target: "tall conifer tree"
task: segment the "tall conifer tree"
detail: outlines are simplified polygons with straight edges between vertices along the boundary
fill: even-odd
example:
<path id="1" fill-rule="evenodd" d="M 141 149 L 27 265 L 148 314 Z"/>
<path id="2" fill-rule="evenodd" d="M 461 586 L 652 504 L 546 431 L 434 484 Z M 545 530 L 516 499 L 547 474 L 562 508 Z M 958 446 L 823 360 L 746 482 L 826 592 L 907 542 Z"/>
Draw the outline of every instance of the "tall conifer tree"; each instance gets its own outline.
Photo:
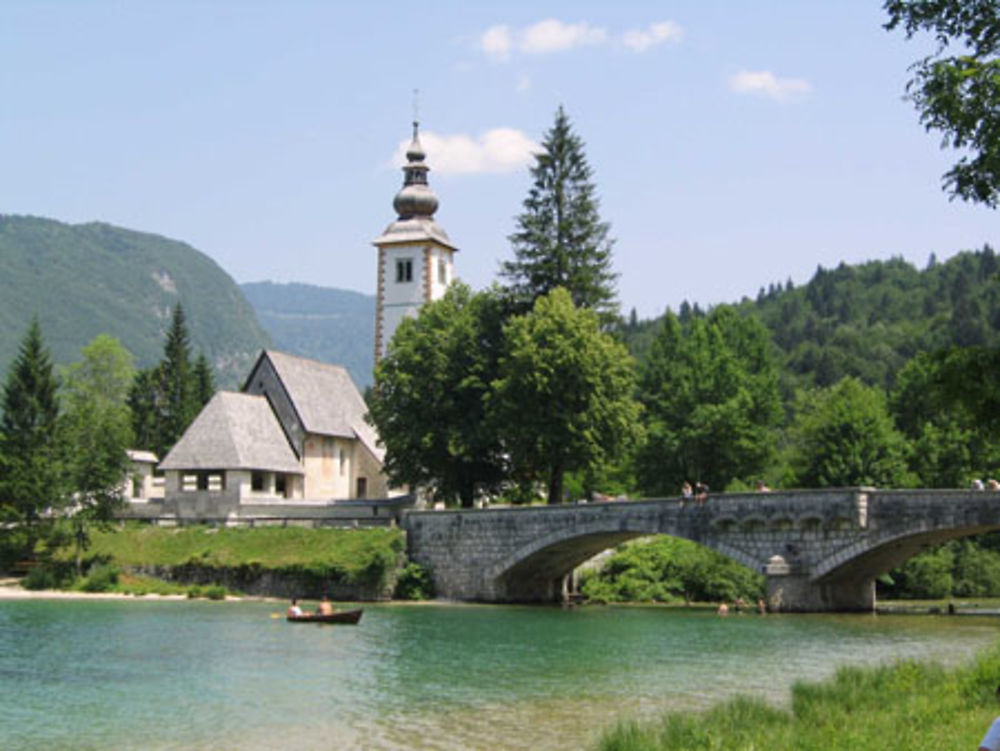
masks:
<path id="1" fill-rule="evenodd" d="M 181 304 L 176 304 L 165 343 L 163 360 L 154 368 L 138 373 L 129 394 L 128 401 L 133 417 L 133 428 L 138 446 L 153 451 L 162 459 L 180 437 L 204 405 L 214 389 L 207 361 L 200 364 L 193 363 L 186 320 Z"/>
<path id="2" fill-rule="evenodd" d="M 66 487 L 57 394 L 58 383 L 54 374 L 50 355 L 44 344 L 39 323 L 36 318 L 31 324 L 15 361 L 11 367 L 3 390 L 2 413 L 0 420 L 0 521 L 15 523 L 11 526 L 2 525 L 6 537 L 16 534 L 23 553 L 29 553 L 41 532 L 39 528 L 44 509 L 61 507 L 66 497 Z"/>
<path id="3" fill-rule="evenodd" d="M 508 282 L 508 288 L 521 313 L 530 310 L 535 300 L 560 286 L 568 290 L 576 306 L 596 310 L 606 325 L 617 317 L 615 278 L 611 265 L 613 241 L 609 237 L 609 225 L 600 219 L 592 171 L 585 157 L 583 142 L 573 131 L 564 110 L 560 105 L 552 129 L 548 132 L 532 169 L 533 184 L 523 205 L 525 209 L 517 219 L 517 231 L 509 236 L 516 259 L 502 263 L 501 274 Z"/>

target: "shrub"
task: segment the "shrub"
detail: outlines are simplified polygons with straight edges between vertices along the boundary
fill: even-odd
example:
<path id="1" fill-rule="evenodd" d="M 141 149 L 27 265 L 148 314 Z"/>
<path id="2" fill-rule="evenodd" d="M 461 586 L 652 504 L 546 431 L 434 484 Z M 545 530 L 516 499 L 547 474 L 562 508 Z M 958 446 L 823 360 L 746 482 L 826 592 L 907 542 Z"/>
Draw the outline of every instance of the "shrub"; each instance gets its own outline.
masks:
<path id="1" fill-rule="evenodd" d="M 228 594 L 226 587 L 219 585 L 212 585 L 204 587 L 202 594 L 206 599 L 217 601 L 224 600 Z"/>
<path id="2" fill-rule="evenodd" d="M 398 577 L 393 595 L 394 599 L 409 600 L 421 600 L 432 599 L 435 593 L 432 579 L 428 570 L 419 564 L 410 562 L 403 570 Z"/>
<path id="3" fill-rule="evenodd" d="M 71 586 L 74 578 L 72 565 L 56 562 L 46 562 L 33 567 L 23 579 L 22 585 L 25 589 L 32 590 L 64 589 Z"/>
<path id="4" fill-rule="evenodd" d="M 112 564 L 100 564 L 91 568 L 86 578 L 84 578 L 79 587 L 82 591 L 89 592 L 106 592 L 115 588 L 118 582 L 120 573 L 118 567 Z"/>

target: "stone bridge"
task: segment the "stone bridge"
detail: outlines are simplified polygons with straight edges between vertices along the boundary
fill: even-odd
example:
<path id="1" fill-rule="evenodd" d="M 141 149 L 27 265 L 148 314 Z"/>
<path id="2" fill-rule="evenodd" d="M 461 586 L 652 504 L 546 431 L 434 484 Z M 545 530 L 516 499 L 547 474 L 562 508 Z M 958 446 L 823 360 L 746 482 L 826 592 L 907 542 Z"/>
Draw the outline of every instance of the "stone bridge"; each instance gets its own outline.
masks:
<path id="1" fill-rule="evenodd" d="M 568 576 L 576 567 L 603 550 L 635 537 L 663 534 L 695 541 L 766 575 L 770 607 L 779 611 L 871 611 L 875 606 L 874 578 L 923 550 L 952 539 L 1000 529 L 1000 493 L 979 491 L 845 489 L 713 495 L 703 504 L 672 499 L 453 511 L 407 512 L 403 519 L 411 559 L 429 568 L 440 598 L 492 602 L 552 602 L 563 597 Z"/>

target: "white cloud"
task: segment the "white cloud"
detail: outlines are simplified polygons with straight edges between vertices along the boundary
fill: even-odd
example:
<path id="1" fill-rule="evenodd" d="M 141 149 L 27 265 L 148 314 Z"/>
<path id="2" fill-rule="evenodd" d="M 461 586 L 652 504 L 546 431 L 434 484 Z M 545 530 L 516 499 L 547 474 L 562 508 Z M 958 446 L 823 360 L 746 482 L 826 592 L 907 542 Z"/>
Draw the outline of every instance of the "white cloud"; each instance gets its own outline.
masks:
<path id="1" fill-rule="evenodd" d="M 605 44 L 609 38 L 605 28 L 592 26 L 586 22 L 566 23 L 556 19 L 548 19 L 520 29 L 512 29 L 506 25 L 496 25 L 489 28 L 480 36 L 479 43 L 481 51 L 497 60 L 506 61 L 514 51 L 524 54 L 546 54 L 566 51 L 583 46 Z"/>
<path id="2" fill-rule="evenodd" d="M 522 93 L 526 92 L 530 90 L 532 85 L 531 77 L 522 74 L 519 78 L 516 87 L 516 93 Z"/>
<path id="3" fill-rule="evenodd" d="M 500 60 L 506 60 L 509 56 L 512 44 L 511 36 L 509 27 L 505 25 L 495 25 L 484 32 L 480 39 L 481 50 L 488 55 Z"/>
<path id="4" fill-rule="evenodd" d="M 527 28 L 520 33 L 519 49 L 528 54 L 541 54 L 565 51 L 579 46 L 601 44 L 607 39 L 607 33 L 603 28 L 591 26 L 585 22 L 567 24 L 555 19 L 547 19 Z"/>
<path id="5" fill-rule="evenodd" d="M 741 71 L 730 78 L 729 83 L 732 90 L 738 93 L 744 93 L 765 96 L 781 102 L 810 92 L 812 88 L 807 80 L 796 78 L 779 78 L 769 71 Z"/>
<path id="6" fill-rule="evenodd" d="M 638 53 L 642 53 L 651 47 L 662 43 L 679 41 L 682 37 L 683 31 L 679 25 L 671 20 L 652 24 L 645 30 L 638 29 L 625 32 L 621 38 L 623 44 L 630 49 Z"/>
<path id="7" fill-rule="evenodd" d="M 520 130 L 508 128 L 495 128 L 485 132 L 477 138 L 465 134 L 443 135 L 428 131 L 420 132 L 420 140 L 427 154 L 427 162 L 433 174 L 492 174 L 513 172 L 529 164 L 534 154 L 540 151 L 540 146 Z M 392 162 L 398 166 L 405 163 L 405 153 L 411 141 L 401 141 Z"/>

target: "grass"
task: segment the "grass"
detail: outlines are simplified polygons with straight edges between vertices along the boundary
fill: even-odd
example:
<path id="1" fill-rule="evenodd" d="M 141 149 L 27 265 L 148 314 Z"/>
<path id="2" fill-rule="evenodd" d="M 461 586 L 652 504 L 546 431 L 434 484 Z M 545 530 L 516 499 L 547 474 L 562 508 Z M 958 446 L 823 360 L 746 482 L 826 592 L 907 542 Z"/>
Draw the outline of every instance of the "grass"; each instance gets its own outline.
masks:
<path id="1" fill-rule="evenodd" d="M 623 722 L 606 732 L 597 747 L 601 751 L 751 751 L 772 750 L 819 751 L 876 751 L 891 747 L 919 751 L 945 751 L 975 748 L 998 711 L 994 693 L 1000 677 L 1000 645 L 981 654 L 974 663 L 949 670 L 935 664 L 907 661 L 885 666 L 840 669 L 832 679 L 818 683 L 799 683 L 793 686 L 790 709 L 778 709 L 756 699 L 742 697 L 720 704 L 702 714 L 669 714 L 656 723 Z"/>
<path id="2" fill-rule="evenodd" d="M 396 529 L 312 529 L 296 527 L 218 528 L 203 526 L 169 527 L 130 524 L 121 529 L 93 533 L 88 556 L 112 558 L 119 566 L 161 565 L 174 566 L 197 562 L 225 567 L 256 563 L 265 568 L 274 569 L 305 565 L 323 565 L 351 571 L 363 568 L 380 555 L 395 555 L 403 550 L 403 531 Z"/>
<path id="3" fill-rule="evenodd" d="M 154 592 L 177 594 L 169 585 L 154 584 L 155 579 L 136 577 L 136 573 L 156 573 L 156 569 L 191 567 L 200 570 L 229 571 L 247 575 L 241 580 L 252 580 L 260 574 L 271 572 L 298 577 L 306 581 L 331 581 L 378 587 L 402 564 L 405 544 L 404 532 L 397 529 L 315 529 L 294 527 L 214 528 L 205 526 L 159 527 L 129 523 L 120 528 L 93 532 L 87 553 L 88 577 L 77 585 L 108 591 Z M 50 568 L 53 572 L 68 567 L 73 551 L 61 550 Z M 103 569 L 120 573 L 119 581 L 90 581 Z M 71 580 L 62 585 L 39 576 L 39 583 L 53 589 L 72 585 Z M 218 596 L 214 590 L 198 596 Z M 191 587 L 183 586 L 180 593 L 189 593 Z"/>

